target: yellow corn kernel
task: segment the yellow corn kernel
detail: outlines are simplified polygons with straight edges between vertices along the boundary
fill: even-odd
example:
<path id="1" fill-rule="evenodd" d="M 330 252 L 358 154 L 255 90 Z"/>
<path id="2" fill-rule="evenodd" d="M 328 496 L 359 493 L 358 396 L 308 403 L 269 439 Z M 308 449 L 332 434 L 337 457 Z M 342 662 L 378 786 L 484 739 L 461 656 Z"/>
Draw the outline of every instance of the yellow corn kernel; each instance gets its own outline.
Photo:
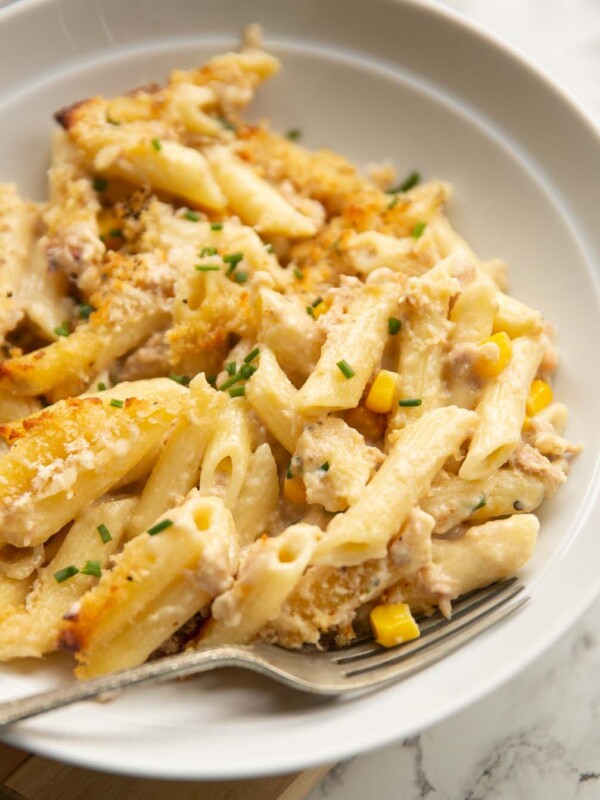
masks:
<path id="1" fill-rule="evenodd" d="M 512 357 L 512 343 L 507 333 L 502 331 L 494 334 L 479 344 L 481 348 L 488 344 L 495 344 L 497 349 L 497 354 L 491 358 L 483 350 L 480 354 L 475 363 L 475 371 L 480 377 L 487 378 L 492 378 L 496 377 L 503 371 L 510 361 Z"/>
<path id="2" fill-rule="evenodd" d="M 543 380 L 536 379 L 532 383 L 526 405 L 526 411 L 528 416 L 532 417 L 548 406 L 549 406 L 553 399 L 553 393 L 551 387 Z"/>
<path id="3" fill-rule="evenodd" d="M 393 403 L 397 377 L 395 373 L 385 370 L 381 370 L 377 375 L 371 387 L 366 399 L 365 404 L 368 409 L 374 412 L 383 414 L 387 413 L 391 410 Z"/>
<path id="4" fill-rule="evenodd" d="M 306 490 L 302 478 L 295 476 L 294 477 L 285 479 L 284 484 L 284 497 L 290 502 L 297 504 L 306 504 Z"/>
<path id="5" fill-rule="evenodd" d="M 327 312 L 329 309 L 331 304 L 330 301 L 325 300 L 325 301 L 320 302 L 317 306 L 313 308 L 312 316 L 316 319 Z"/>
<path id="6" fill-rule="evenodd" d="M 375 639 L 381 645 L 385 647 L 391 647 L 420 637 L 420 630 L 412 615 L 408 604 L 402 603 L 397 604 L 381 605 L 376 606 L 370 613 L 370 619 Z"/>

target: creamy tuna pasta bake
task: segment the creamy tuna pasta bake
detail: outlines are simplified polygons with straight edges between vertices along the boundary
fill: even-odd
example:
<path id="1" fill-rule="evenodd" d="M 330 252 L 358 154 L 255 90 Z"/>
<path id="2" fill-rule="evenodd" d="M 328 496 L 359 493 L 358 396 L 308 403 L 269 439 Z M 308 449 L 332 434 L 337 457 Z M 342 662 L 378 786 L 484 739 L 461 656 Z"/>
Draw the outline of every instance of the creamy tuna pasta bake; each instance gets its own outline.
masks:
<path id="1" fill-rule="evenodd" d="M 339 646 L 351 642 L 357 625 L 370 618 L 376 638 L 386 647 L 419 636 L 417 615 L 438 608 L 448 617 L 455 597 L 511 575 L 531 557 L 540 524 L 532 512 L 564 482 L 576 447 L 563 437 L 567 410 L 553 399 L 549 382 L 557 364 L 551 329 L 540 313 L 506 293 L 505 267 L 499 260 L 482 261 L 453 229 L 444 211 L 451 187 L 437 179 L 423 184 L 416 172 L 398 182 L 391 166 L 371 167 L 368 178 L 331 150 L 312 152 L 300 146 L 301 131 L 276 134 L 266 122 L 246 124 L 241 115 L 259 85 L 279 70 L 279 61 L 261 49 L 256 30 L 250 30 L 241 51 L 218 56 L 196 70 L 173 72 L 167 81 L 109 99 L 96 96 L 57 112 L 47 202 L 29 202 L 10 183 L 0 186 L 0 333 L 3 338 L 0 388 L 0 660 L 39 657 L 61 648 L 74 654 L 80 679 L 130 667 L 157 655 L 219 643 L 268 642 L 295 648 L 332 636 Z"/>

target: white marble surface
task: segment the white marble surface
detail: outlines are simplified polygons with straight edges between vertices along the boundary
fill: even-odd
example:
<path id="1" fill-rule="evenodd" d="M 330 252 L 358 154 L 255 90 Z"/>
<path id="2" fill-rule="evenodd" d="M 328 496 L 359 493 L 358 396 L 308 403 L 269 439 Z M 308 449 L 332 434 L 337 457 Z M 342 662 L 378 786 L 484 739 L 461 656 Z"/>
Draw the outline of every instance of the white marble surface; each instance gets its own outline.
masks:
<path id="1" fill-rule="evenodd" d="M 310 794 L 308 800 L 504 800 L 599 800 L 600 794 L 600 634 L 600 602 L 596 603 L 565 639 L 515 679 L 490 696 L 457 715 L 415 737 L 336 766 L 326 779 Z M 552 75 L 600 122 L 600 0 L 445 0 L 445 4 L 476 20 L 524 52 Z"/>

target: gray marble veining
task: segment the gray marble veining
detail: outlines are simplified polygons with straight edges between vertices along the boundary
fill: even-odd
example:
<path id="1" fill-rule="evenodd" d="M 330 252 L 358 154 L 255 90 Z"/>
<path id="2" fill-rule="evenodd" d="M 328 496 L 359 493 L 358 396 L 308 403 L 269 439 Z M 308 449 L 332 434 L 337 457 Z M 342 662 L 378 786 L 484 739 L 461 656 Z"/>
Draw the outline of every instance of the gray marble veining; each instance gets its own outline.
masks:
<path id="1" fill-rule="evenodd" d="M 310 794 L 308 800 L 536 800 L 600 800 L 600 664 L 600 602 L 596 603 L 565 639 L 504 687 L 462 712 L 417 736 L 336 766 L 326 779 Z M 445 4 L 481 23 L 526 54 L 550 74 L 600 123 L 600 0 L 445 0 Z"/>

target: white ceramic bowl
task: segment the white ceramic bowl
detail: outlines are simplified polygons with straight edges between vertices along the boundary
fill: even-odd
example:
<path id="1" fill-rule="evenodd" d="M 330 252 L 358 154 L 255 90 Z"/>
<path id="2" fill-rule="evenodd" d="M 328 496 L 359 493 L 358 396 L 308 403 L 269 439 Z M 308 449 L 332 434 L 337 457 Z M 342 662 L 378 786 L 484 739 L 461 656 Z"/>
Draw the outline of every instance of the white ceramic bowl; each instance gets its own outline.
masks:
<path id="1" fill-rule="evenodd" d="M 262 91 L 253 113 L 271 117 L 280 128 L 301 127 L 308 146 L 330 146 L 363 163 L 394 159 L 400 174 L 414 169 L 449 180 L 457 190 L 449 215 L 483 257 L 502 256 L 510 263 L 512 292 L 540 309 L 557 324 L 562 361 L 556 392 L 571 408 L 570 436 L 587 444 L 568 483 L 542 511 L 542 534 L 534 560 L 523 574 L 534 599 L 524 610 L 431 668 L 385 690 L 357 699 L 332 702 L 300 695 L 246 673 L 214 674 L 181 684 L 133 690 L 108 705 L 84 704 L 15 727 L 2 736 L 33 751 L 92 767 L 138 775 L 177 778 L 239 777 L 291 770 L 344 757 L 420 730 L 474 701 L 514 674 L 571 626 L 600 589 L 598 520 L 594 474 L 597 470 L 600 382 L 595 349 L 600 343 L 598 264 L 600 253 L 600 138 L 589 121 L 550 80 L 512 51 L 451 12 L 417 0 L 135 0 L 25 0 L 0 13 L 0 77 L 0 179 L 17 181 L 26 193 L 42 198 L 53 110 L 96 92 L 115 93 L 165 76 L 171 68 L 192 66 L 234 44 L 243 25 L 254 20 L 264 24 L 267 46 L 282 58 L 285 71 Z M 0 699 L 7 699 L 69 679 L 66 662 L 2 667 L 0 674 Z"/>

